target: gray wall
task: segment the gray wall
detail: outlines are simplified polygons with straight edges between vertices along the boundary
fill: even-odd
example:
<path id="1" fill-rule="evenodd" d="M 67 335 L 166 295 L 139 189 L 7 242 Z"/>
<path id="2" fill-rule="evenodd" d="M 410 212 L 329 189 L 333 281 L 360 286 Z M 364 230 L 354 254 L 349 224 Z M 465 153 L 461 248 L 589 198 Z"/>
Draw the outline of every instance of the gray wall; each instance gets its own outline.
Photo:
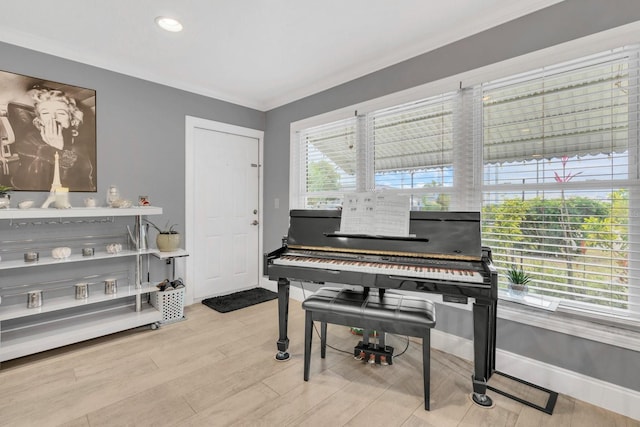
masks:
<path id="1" fill-rule="evenodd" d="M 107 187 L 112 184 L 117 185 L 123 197 L 137 202 L 138 195 L 149 195 L 152 204 L 163 207 L 164 215 L 157 220 L 163 225 L 168 221 L 179 224 L 178 230 L 184 232 L 185 145 L 185 116 L 189 115 L 264 131 L 265 113 L 207 97 L 198 95 L 98 68 L 6 44 L 0 42 L 0 69 L 72 85 L 94 89 L 97 93 L 97 193 L 71 193 L 73 206 L 82 206 L 81 200 L 90 194 L 104 204 Z M 46 193 L 14 192 L 12 196 L 12 206 L 25 199 L 34 199 L 39 206 L 46 198 Z"/>
<path id="2" fill-rule="evenodd" d="M 595 33 L 640 20 L 640 8 L 637 0 L 567 0 L 550 7 L 352 81 L 267 112 L 266 117 L 264 170 L 265 183 L 264 192 L 264 251 L 279 248 L 281 236 L 286 235 L 288 226 L 289 158 L 289 123 L 420 85 Z M 631 362 L 640 356 L 635 352 L 500 319 L 498 326 L 498 347 L 528 357 L 640 391 L 640 373 Z M 459 328 L 460 323 L 470 325 L 470 315 L 467 311 L 438 306 L 438 329 L 471 339 L 471 328 Z M 592 363 L 594 361 L 615 361 L 615 363 Z M 275 199 L 279 199 L 280 207 L 275 209 Z"/>

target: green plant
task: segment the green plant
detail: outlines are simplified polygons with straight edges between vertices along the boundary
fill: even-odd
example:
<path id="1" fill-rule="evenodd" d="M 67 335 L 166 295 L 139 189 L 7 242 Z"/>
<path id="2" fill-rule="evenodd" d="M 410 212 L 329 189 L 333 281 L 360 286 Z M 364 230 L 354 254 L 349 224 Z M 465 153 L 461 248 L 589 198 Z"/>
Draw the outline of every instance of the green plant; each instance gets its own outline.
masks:
<path id="1" fill-rule="evenodd" d="M 520 268 L 513 266 L 505 273 L 510 283 L 524 285 L 528 284 L 531 280 L 531 276 L 527 273 L 520 267 Z"/>
<path id="2" fill-rule="evenodd" d="M 0 184 L 0 195 L 4 195 L 8 193 L 8 192 L 12 190 L 12 187 L 3 185 Z"/>
<path id="3" fill-rule="evenodd" d="M 176 224 L 169 225 L 170 221 L 168 221 L 164 228 L 161 228 L 152 222 L 146 219 L 144 220 L 155 229 L 157 230 L 159 234 L 179 234 L 179 232 L 173 228 L 178 225 Z"/>

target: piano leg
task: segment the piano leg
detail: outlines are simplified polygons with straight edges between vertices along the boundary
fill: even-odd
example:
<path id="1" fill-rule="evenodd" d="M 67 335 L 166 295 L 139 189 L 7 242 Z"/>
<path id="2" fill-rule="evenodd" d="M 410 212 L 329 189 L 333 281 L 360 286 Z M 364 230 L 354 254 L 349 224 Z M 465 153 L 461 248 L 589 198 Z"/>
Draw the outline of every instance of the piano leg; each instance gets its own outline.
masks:
<path id="1" fill-rule="evenodd" d="M 278 283 L 278 303 L 279 325 L 279 338 L 277 342 L 277 346 L 278 352 L 275 357 L 277 361 L 283 361 L 288 360 L 290 356 L 288 352 L 289 340 L 287 336 L 288 324 L 288 311 L 289 305 L 290 283 L 288 279 L 279 278 Z"/>
<path id="2" fill-rule="evenodd" d="M 494 304 L 490 301 L 476 301 L 473 305 L 474 337 L 474 374 L 472 378 L 473 389 L 472 398 L 475 403 L 484 407 L 489 407 L 493 405 L 492 399 L 486 395 L 487 386 L 487 382 L 491 375 L 494 361 L 495 329 Z"/>

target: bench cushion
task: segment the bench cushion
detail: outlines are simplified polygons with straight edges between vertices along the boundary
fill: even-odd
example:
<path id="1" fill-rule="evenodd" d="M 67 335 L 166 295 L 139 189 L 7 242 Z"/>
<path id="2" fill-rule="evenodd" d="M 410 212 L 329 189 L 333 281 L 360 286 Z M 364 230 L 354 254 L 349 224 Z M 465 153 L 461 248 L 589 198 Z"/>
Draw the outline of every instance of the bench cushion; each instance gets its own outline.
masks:
<path id="1" fill-rule="evenodd" d="M 369 293 L 366 297 L 364 293 L 343 288 L 323 287 L 316 293 L 306 298 L 302 305 L 304 309 L 313 312 L 313 320 L 362 328 L 382 330 L 386 332 L 415 336 L 424 336 L 426 329 L 433 328 L 436 322 L 434 304 L 427 299 L 399 294 L 386 292 L 381 299 L 377 293 Z"/>

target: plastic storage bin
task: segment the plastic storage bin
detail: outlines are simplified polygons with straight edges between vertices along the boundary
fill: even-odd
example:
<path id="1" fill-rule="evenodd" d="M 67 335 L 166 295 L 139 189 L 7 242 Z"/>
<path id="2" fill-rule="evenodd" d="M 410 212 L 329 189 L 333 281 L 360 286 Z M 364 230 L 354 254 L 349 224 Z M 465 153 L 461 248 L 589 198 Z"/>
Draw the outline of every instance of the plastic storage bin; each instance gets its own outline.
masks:
<path id="1" fill-rule="evenodd" d="M 162 319 L 159 323 L 168 323 L 178 321 L 184 319 L 184 302 L 185 288 L 178 289 L 167 291 L 159 291 L 151 293 L 151 305 L 157 309 L 162 313 Z"/>

